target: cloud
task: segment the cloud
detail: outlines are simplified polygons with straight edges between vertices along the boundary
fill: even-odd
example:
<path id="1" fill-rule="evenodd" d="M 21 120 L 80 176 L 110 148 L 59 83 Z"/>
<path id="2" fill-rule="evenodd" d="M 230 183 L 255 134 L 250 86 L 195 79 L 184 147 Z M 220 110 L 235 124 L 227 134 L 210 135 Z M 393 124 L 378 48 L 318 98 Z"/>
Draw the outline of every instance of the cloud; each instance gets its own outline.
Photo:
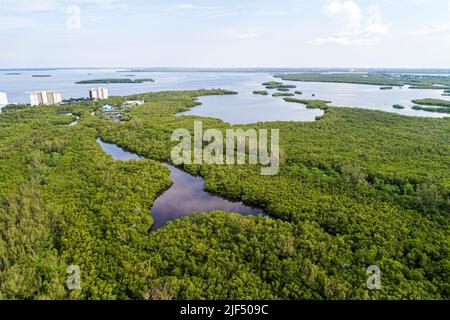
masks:
<path id="1" fill-rule="evenodd" d="M 257 32 L 253 31 L 249 31 L 247 32 L 243 32 L 239 34 L 236 34 L 235 37 L 236 39 L 247 40 L 256 38 L 260 35 Z"/>
<path id="2" fill-rule="evenodd" d="M 335 0 L 327 3 L 324 7 L 324 12 L 333 18 L 339 20 L 343 30 L 330 36 L 322 37 L 315 39 L 314 44 L 319 45 L 334 44 L 346 46 L 359 45 L 372 45 L 383 40 L 383 39 L 389 32 L 389 27 L 381 22 L 381 7 L 374 5 L 368 6 L 365 13 L 355 1 L 349 1 Z"/>
<path id="3" fill-rule="evenodd" d="M 0 8 L 13 11 L 26 12 L 50 12 L 54 11 L 63 10 L 69 6 L 77 5 L 78 6 L 86 6 L 99 8 L 104 9 L 114 9 L 119 8 L 121 9 L 126 8 L 126 4 L 121 0 L 0 0 Z"/>
<path id="4" fill-rule="evenodd" d="M 214 30 L 214 32 L 209 35 L 211 37 L 215 39 L 230 40 L 251 40 L 260 37 L 261 35 L 260 33 L 253 29 L 237 28 L 226 28 L 224 29 Z"/>
<path id="5" fill-rule="evenodd" d="M 412 31 L 412 32 L 409 33 L 414 36 L 450 36 L 450 23 L 446 22 L 438 24 L 426 26 L 422 26 L 422 27 Z M 450 19 L 450 0 L 449 0 L 447 5 L 449 14 L 448 19 L 449 21 Z"/>
<path id="6" fill-rule="evenodd" d="M 36 23 L 32 20 L 27 18 L 15 17 L 4 17 L 0 19 L 0 30 L 5 30 L 18 29 L 34 27 Z"/>
<path id="7" fill-rule="evenodd" d="M 176 9 L 185 10 L 189 10 L 197 8 L 198 7 L 192 4 L 177 4 L 173 7 Z"/>
<path id="8" fill-rule="evenodd" d="M 363 18 L 362 12 L 359 6 L 353 1 L 332 1 L 325 5 L 324 8 L 325 12 L 332 16 L 339 16 L 345 19 L 347 24 L 352 27 L 359 27 L 360 23 Z"/>
<path id="9" fill-rule="evenodd" d="M 14 11 L 29 12 L 43 12 L 52 11 L 56 10 L 59 6 L 58 2 L 54 0 L 4 0 L 0 2 L 0 8 Z"/>
<path id="10" fill-rule="evenodd" d="M 448 24 L 440 24 L 442 25 L 438 25 L 429 27 L 423 27 L 419 29 L 414 30 L 409 34 L 416 36 L 422 36 L 441 35 L 445 35 L 449 33 L 450 31 L 450 25 Z"/>

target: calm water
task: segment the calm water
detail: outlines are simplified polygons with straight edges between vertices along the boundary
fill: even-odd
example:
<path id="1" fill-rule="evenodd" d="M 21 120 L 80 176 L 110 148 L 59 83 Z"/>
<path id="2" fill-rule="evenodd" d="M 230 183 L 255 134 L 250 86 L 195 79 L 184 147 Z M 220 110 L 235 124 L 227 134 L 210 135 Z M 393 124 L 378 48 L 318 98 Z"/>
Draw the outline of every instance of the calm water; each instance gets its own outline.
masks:
<path id="1" fill-rule="evenodd" d="M 240 202 L 233 202 L 204 191 L 204 179 L 192 176 L 174 167 L 167 164 L 162 164 L 171 170 L 170 178 L 173 182 L 172 187 L 158 197 L 151 210 L 151 214 L 155 221 L 152 230 L 156 230 L 162 227 L 169 221 L 181 218 L 190 215 L 195 212 L 209 212 L 217 210 L 221 210 L 227 212 L 239 213 L 243 215 L 265 215 L 262 210 L 253 208 L 246 206 Z M 97 141 L 104 151 L 108 154 L 115 160 L 120 160 L 125 161 L 133 159 L 140 160 L 141 158 L 135 154 L 126 151 L 113 144 L 108 144 L 98 139 Z"/>
<path id="2" fill-rule="evenodd" d="M 203 105 L 193 109 L 185 114 L 213 117 L 235 124 L 244 124 L 262 121 L 314 121 L 316 117 L 322 115 L 322 110 L 308 110 L 302 105 L 284 102 L 281 97 L 263 96 L 253 95 L 252 91 L 265 89 L 260 85 L 264 82 L 275 80 L 270 72 L 127 72 L 116 72 L 122 69 L 76 69 L 70 70 L 20 71 L 21 75 L 6 75 L 7 71 L 0 71 L 0 91 L 7 92 L 10 103 L 28 103 L 27 91 L 40 90 L 59 90 L 65 99 L 72 98 L 87 97 L 88 91 L 93 85 L 75 85 L 76 81 L 103 78 L 144 78 L 149 77 L 155 79 L 157 83 L 127 84 L 115 84 L 101 85 L 108 88 L 111 95 L 125 95 L 166 90 L 184 90 L 220 88 L 238 91 L 240 95 L 232 96 L 215 96 L 199 98 Z M 305 99 L 320 99 L 332 101 L 333 105 L 356 107 L 387 111 L 411 116 L 442 117 L 450 115 L 412 110 L 411 99 L 432 98 L 450 100 L 450 97 L 444 97 L 441 90 L 411 90 L 406 87 L 389 90 L 379 90 L 379 86 L 327 83 L 309 83 L 284 81 L 298 86 L 296 90 L 304 91 L 304 95 L 298 97 Z M 32 74 L 50 74 L 49 78 L 33 78 Z M 405 105 L 406 109 L 402 110 L 392 109 L 393 104 Z"/>

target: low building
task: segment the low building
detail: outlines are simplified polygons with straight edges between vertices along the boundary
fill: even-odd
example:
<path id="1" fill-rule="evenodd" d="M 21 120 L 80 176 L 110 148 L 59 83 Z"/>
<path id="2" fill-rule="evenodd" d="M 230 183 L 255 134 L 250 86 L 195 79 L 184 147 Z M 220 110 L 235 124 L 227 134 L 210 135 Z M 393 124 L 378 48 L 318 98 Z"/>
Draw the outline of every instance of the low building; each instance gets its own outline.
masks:
<path id="1" fill-rule="evenodd" d="M 60 93 L 53 91 L 36 91 L 29 93 L 30 101 L 30 102 L 32 106 L 48 105 L 49 106 L 58 104 L 62 102 L 62 98 Z"/>
<path id="2" fill-rule="evenodd" d="M 111 105 L 107 104 L 103 106 L 102 109 L 103 112 L 109 112 L 113 110 L 113 107 Z"/>
<path id="3" fill-rule="evenodd" d="M 128 106 L 131 107 L 145 104 L 143 100 L 129 100 L 131 101 L 126 101 L 124 102 L 124 106 Z"/>
<path id="4" fill-rule="evenodd" d="M 108 99 L 109 95 L 108 90 L 107 88 L 99 87 L 95 88 L 92 88 L 89 92 L 90 99 L 95 100 L 103 100 Z"/>

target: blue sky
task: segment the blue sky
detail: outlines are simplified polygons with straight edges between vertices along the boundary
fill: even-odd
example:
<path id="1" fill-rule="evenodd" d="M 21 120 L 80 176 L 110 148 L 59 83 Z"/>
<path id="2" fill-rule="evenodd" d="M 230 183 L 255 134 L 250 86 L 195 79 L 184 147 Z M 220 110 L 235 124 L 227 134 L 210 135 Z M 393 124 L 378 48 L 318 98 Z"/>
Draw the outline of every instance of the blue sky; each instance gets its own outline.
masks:
<path id="1" fill-rule="evenodd" d="M 153 67 L 450 67 L 450 0 L 279 0 L 275 1 L 221 0 L 178 0 L 0 0 L 0 68 L 15 67 L 107 67 L 130 66 Z"/>

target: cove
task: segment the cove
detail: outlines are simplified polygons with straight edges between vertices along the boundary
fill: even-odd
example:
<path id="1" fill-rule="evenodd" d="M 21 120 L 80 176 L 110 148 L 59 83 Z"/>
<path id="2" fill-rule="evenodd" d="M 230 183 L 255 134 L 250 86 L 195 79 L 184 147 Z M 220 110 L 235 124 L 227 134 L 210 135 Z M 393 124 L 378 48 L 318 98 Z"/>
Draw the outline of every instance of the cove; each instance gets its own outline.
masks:
<path id="1" fill-rule="evenodd" d="M 152 228 L 152 231 L 162 228 L 167 222 L 191 215 L 196 212 L 209 212 L 219 210 L 226 212 L 238 213 L 245 216 L 255 216 L 259 215 L 268 216 L 261 209 L 253 208 L 245 205 L 241 202 L 235 202 L 204 191 L 204 180 L 200 177 L 196 177 L 168 164 L 164 163 L 162 164 L 171 171 L 170 178 L 173 182 L 172 186 L 157 198 L 151 210 L 151 214 L 155 222 Z M 114 144 L 105 143 L 98 137 L 97 142 L 103 150 L 115 160 L 125 161 L 132 160 L 141 160 L 141 157 L 133 153 L 127 151 Z"/>

